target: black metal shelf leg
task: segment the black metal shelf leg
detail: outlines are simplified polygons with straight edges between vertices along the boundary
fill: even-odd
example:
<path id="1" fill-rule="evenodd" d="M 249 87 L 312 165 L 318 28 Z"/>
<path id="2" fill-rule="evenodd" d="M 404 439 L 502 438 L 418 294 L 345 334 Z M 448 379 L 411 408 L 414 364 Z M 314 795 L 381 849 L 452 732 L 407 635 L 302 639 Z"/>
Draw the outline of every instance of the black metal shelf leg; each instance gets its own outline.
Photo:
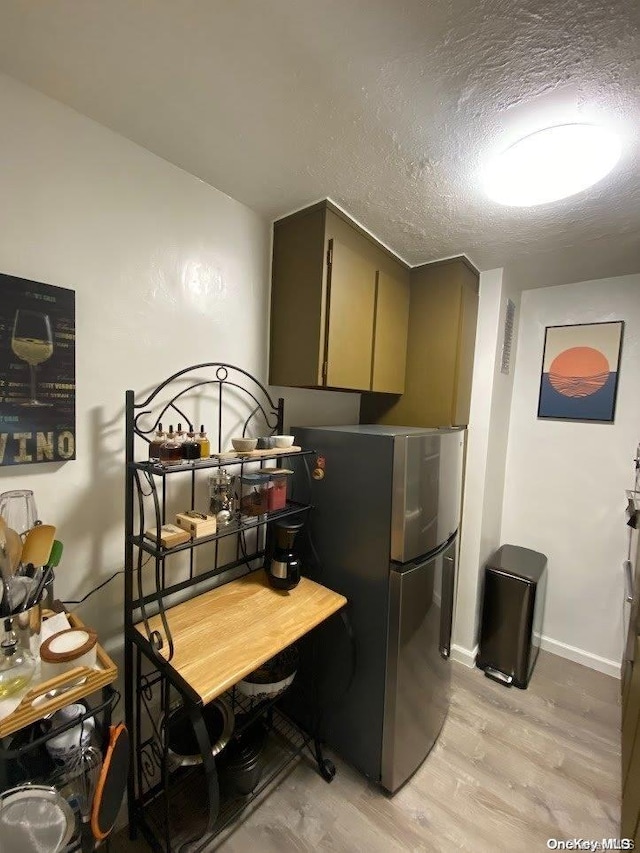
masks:
<path id="1" fill-rule="evenodd" d="M 137 836 L 135 816 L 136 787 L 135 783 L 136 775 L 134 769 L 136 765 L 138 742 L 132 724 L 134 717 L 133 702 L 134 696 L 130 687 L 134 682 L 133 646 L 130 639 L 126 636 L 125 641 L 125 718 L 130 734 L 130 746 L 129 763 L 130 771 L 127 782 L 128 833 L 131 840 L 136 840 Z"/>
<path id="2" fill-rule="evenodd" d="M 208 804 L 208 815 L 206 827 L 202 833 L 196 838 L 191 839 L 181 846 L 181 852 L 186 853 L 191 847 L 196 845 L 211 834 L 218 817 L 220 808 L 220 802 L 219 787 L 216 764 L 212 754 L 212 746 L 202 713 L 202 709 L 198 706 L 189 704 L 188 708 L 189 714 L 201 753 L 207 782 Z"/>
<path id="3" fill-rule="evenodd" d="M 313 739 L 314 748 L 314 752 L 319 772 L 323 779 L 329 784 L 334 778 L 336 774 L 336 768 L 332 761 L 324 756 L 322 750 L 322 744 L 318 737 Z"/>

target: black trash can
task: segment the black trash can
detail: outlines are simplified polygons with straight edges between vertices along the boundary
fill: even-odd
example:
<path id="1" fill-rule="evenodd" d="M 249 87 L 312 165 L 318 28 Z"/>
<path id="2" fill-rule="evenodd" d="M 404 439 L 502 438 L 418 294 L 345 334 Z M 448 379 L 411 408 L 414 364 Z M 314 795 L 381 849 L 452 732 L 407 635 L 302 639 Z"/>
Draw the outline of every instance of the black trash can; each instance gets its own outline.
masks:
<path id="1" fill-rule="evenodd" d="M 520 546 L 504 545 L 494 553 L 485 566 L 484 591 L 480 643 L 476 664 L 487 676 L 506 685 L 526 689 L 539 651 L 546 591 L 547 569 L 547 557 L 543 554 Z"/>

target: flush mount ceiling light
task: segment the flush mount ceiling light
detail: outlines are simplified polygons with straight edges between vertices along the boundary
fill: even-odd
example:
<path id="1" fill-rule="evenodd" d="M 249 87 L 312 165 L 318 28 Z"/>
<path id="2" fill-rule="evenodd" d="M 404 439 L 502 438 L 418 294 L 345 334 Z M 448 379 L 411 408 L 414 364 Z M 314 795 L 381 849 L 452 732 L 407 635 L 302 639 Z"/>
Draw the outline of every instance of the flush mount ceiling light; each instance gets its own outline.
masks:
<path id="1" fill-rule="evenodd" d="M 620 141 L 612 132 L 598 125 L 575 123 L 555 126 L 543 129 L 522 138 L 494 158 L 487 166 L 484 177 L 486 191 L 490 198 L 502 204 L 514 206 L 533 206 L 569 197 L 595 184 L 611 171 L 619 159 L 621 151 Z"/>

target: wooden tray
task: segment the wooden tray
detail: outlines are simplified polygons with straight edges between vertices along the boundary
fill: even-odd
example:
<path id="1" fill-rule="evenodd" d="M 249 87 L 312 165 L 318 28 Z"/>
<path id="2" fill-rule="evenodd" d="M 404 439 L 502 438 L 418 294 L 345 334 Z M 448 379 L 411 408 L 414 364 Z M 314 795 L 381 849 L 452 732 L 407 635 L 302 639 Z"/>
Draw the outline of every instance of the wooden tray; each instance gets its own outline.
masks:
<path id="1" fill-rule="evenodd" d="M 233 450 L 220 453 L 215 453 L 211 454 L 211 458 L 228 459 L 238 458 L 243 460 L 255 458 L 256 459 L 267 457 L 272 457 L 276 455 L 301 453 L 302 447 L 298 446 L 291 446 L 286 448 L 257 449 L 252 451 L 240 452 Z"/>
<path id="2" fill-rule="evenodd" d="M 76 667 L 37 685 L 27 691 L 14 711 L 0 720 L 0 738 L 12 734 L 26 726 L 43 718 L 47 715 L 96 691 L 116 680 L 118 672 L 115 664 L 99 644 L 97 650 L 97 661 L 102 669 L 95 669 L 84 666 Z M 71 613 L 66 615 L 73 628 L 85 628 L 79 617 Z M 60 694 L 49 698 L 44 698 L 49 691 L 62 688 L 65 691 Z"/>

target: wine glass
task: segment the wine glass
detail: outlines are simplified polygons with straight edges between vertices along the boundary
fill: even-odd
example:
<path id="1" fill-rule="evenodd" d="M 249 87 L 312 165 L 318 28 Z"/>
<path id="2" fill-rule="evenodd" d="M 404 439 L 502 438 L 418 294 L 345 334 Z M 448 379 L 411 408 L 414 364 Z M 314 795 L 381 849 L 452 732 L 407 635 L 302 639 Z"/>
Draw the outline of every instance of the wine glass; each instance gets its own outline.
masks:
<path id="1" fill-rule="evenodd" d="M 11 345 L 14 354 L 29 365 L 30 375 L 30 399 L 22 404 L 28 406 L 45 406 L 50 404 L 42 403 L 36 399 L 36 367 L 51 357 L 53 353 L 53 340 L 50 320 L 47 314 L 26 309 L 17 309 L 15 317 Z"/>

